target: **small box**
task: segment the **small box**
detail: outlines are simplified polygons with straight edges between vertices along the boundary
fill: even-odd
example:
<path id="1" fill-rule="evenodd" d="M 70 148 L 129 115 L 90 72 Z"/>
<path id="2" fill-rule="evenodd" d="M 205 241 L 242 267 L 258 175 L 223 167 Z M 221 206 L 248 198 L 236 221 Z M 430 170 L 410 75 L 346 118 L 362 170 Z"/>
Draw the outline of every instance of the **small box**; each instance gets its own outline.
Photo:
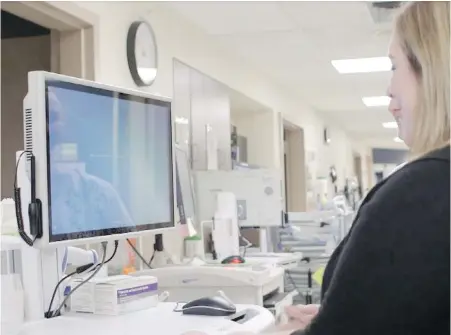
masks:
<path id="1" fill-rule="evenodd" d="M 148 276 L 133 277 L 131 276 L 122 275 L 93 279 L 79 288 L 71 298 L 71 311 L 81 313 L 90 313 L 102 315 L 117 315 L 149 308 L 154 307 L 158 304 L 158 282 L 156 277 Z M 74 280 L 72 287 L 74 287 L 84 280 L 81 278 Z"/>
<path id="2" fill-rule="evenodd" d="M 70 307 L 71 311 L 79 313 L 94 313 L 95 304 L 94 299 L 95 283 L 92 281 L 90 281 L 85 283 L 76 290 L 70 297 Z M 70 286 L 71 290 L 78 286 L 82 282 L 86 279 L 81 277 L 73 280 Z"/>
<path id="3" fill-rule="evenodd" d="M 70 305 L 71 311 L 81 313 L 95 313 L 95 287 L 97 283 L 101 283 L 111 281 L 115 281 L 124 280 L 132 277 L 123 275 L 118 275 L 118 276 L 94 278 L 80 286 L 70 297 Z M 82 282 L 86 280 L 90 275 L 84 275 L 73 280 L 70 286 L 70 289 L 74 289 L 76 287 Z"/>
<path id="4" fill-rule="evenodd" d="M 156 277 L 148 276 L 141 276 L 139 277 L 134 277 L 122 278 L 106 280 L 102 282 L 97 282 L 95 286 L 94 299 L 94 313 L 101 315 L 117 315 L 146 309 L 157 306 L 158 302 L 158 282 Z"/>

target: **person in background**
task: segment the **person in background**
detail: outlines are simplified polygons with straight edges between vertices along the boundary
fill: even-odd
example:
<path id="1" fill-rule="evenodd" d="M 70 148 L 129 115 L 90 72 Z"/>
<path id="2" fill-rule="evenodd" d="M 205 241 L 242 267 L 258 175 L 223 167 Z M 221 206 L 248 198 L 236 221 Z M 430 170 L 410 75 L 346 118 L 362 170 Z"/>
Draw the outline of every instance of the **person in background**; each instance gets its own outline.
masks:
<path id="1" fill-rule="evenodd" d="M 52 187 L 51 198 L 52 209 L 51 214 L 53 234 L 69 234 L 74 237 L 85 236 L 95 230 L 118 228 L 125 228 L 134 229 L 135 224 L 120 195 L 111 183 L 97 176 L 88 173 L 85 169 L 85 163 L 79 159 L 77 154 L 69 159 L 64 158 L 64 144 L 75 145 L 77 153 L 77 140 L 70 137 L 70 131 L 74 130 L 67 118 L 68 113 L 59 97 L 57 91 L 48 89 L 49 123 L 50 177 Z"/>
<path id="2" fill-rule="evenodd" d="M 292 306 L 286 310 L 291 322 L 279 328 L 285 330 L 276 334 L 309 335 L 450 335 L 450 90 L 450 2 L 408 2 L 396 17 L 389 53 L 393 66 L 388 94 L 391 98 L 389 110 L 398 124 L 399 137 L 410 147 L 411 157 L 409 162 L 383 180 L 370 191 L 361 205 L 349 234 L 336 249 L 330 259 L 323 278 L 321 306 Z"/>

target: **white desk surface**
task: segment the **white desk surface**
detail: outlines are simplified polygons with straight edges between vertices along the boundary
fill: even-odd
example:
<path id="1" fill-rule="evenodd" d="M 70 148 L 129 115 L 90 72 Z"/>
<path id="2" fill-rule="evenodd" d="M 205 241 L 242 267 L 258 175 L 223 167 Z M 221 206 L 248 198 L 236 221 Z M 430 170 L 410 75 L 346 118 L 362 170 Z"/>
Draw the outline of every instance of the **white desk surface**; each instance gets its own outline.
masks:
<path id="1" fill-rule="evenodd" d="M 99 335 L 103 334 L 114 335 L 125 335 L 129 334 L 138 335 L 142 334 L 149 335 L 180 335 L 188 331 L 201 331 L 210 335 L 221 335 L 230 334 L 239 331 L 248 331 L 259 333 L 273 326 L 274 318 L 270 312 L 262 307 L 246 305 L 237 305 L 237 312 L 247 308 L 258 310 L 259 315 L 248 321 L 243 325 L 220 317 L 183 315 L 179 312 L 174 312 L 175 303 L 160 303 L 157 307 L 137 312 L 116 316 L 105 316 L 82 314 L 70 314 L 52 319 L 29 323 L 23 325 L 17 335 Z"/>

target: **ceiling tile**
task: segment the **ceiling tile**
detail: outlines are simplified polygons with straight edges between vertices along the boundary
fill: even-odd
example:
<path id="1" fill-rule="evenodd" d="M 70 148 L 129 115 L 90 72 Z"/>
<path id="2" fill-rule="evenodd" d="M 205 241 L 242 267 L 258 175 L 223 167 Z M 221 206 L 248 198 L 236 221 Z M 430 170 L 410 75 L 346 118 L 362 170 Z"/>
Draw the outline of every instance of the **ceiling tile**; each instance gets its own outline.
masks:
<path id="1" fill-rule="evenodd" d="M 339 59 L 382 56 L 386 54 L 391 33 L 389 24 L 375 24 L 372 19 L 366 2 L 356 1 L 326 2 L 300 1 L 298 2 L 169 2 L 168 5 L 199 26 L 221 46 L 253 66 L 284 88 L 291 90 L 309 105 L 324 114 L 326 119 L 342 125 L 345 130 L 357 134 L 367 134 L 377 138 L 393 139 L 393 131 L 382 128 L 382 122 L 391 121 L 391 117 L 386 108 L 366 108 L 360 98 L 367 96 L 385 95 L 391 73 L 376 73 L 349 75 L 339 75 L 331 64 L 332 60 Z"/>
<path id="2" fill-rule="evenodd" d="M 250 34 L 261 32 L 282 31 L 288 31 L 296 28 L 294 21 L 289 18 L 280 8 L 276 2 L 239 2 L 229 1 L 199 2 L 187 2 L 170 2 L 169 5 L 189 19 L 193 21 L 211 35 Z"/>
<path id="3" fill-rule="evenodd" d="M 365 2 L 357 1 L 294 1 L 292 2 L 281 2 L 280 6 L 284 12 L 292 18 L 302 29 L 322 29 L 325 27 L 330 27 L 334 29 L 338 27 L 357 27 L 361 29 L 364 27 L 371 27 L 373 23 L 369 10 Z"/>

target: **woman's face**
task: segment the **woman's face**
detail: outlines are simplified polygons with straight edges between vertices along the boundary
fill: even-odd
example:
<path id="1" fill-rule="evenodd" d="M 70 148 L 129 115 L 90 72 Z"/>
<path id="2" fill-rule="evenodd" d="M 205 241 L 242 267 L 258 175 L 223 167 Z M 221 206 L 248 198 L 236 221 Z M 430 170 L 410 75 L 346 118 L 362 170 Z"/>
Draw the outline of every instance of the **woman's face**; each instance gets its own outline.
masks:
<path id="1" fill-rule="evenodd" d="M 417 98 L 418 80 L 403 50 L 395 35 L 390 43 L 389 52 L 389 56 L 392 62 L 392 76 L 388 90 L 388 96 L 391 97 L 391 101 L 389 105 L 389 110 L 398 124 L 398 135 L 409 147 L 412 141 L 413 119 L 413 112 L 417 102 Z"/>

